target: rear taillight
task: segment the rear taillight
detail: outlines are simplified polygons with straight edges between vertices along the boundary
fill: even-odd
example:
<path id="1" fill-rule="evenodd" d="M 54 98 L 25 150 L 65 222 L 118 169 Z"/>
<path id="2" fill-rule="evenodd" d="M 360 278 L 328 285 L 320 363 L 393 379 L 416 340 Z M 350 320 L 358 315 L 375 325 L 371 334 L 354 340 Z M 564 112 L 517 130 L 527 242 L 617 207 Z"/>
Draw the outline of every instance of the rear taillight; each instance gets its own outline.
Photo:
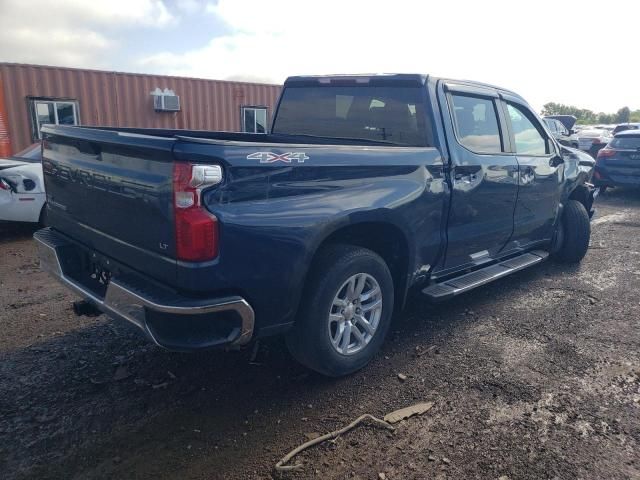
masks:
<path id="1" fill-rule="evenodd" d="M 614 156 L 616 154 L 616 150 L 605 147 L 597 152 L 597 158 L 606 158 Z"/>
<path id="2" fill-rule="evenodd" d="M 218 240 L 218 222 L 216 217 L 205 209 L 201 204 L 201 191 L 205 188 L 220 183 L 222 179 L 222 170 L 220 166 L 214 165 L 196 165 L 188 163 L 175 163 L 173 173 L 173 184 L 176 240 L 176 255 L 179 260 L 192 261 L 205 261 L 217 258 L 219 249 Z"/>
<path id="3" fill-rule="evenodd" d="M 4 179 L 0 179 L 0 190 L 4 190 L 11 191 L 11 187 Z"/>

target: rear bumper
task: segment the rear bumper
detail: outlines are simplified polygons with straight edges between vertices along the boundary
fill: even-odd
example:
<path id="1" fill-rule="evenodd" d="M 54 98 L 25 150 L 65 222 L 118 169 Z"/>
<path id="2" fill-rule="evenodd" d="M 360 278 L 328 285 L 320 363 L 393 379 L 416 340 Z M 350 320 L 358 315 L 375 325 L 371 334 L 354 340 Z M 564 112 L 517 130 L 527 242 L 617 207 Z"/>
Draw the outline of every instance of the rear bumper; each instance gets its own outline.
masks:
<path id="1" fill-rule="evenodd" d="M 599 187 L 604 186 L 608 186 L 613 187 L 618 186 L 622 187 L 627 186 L 632 187 L 636 187 L 640 186 L 640 168 L 638 171 L 639 174 L 635 175 L 627 174 L 603 167 L 597 165 L 594 172 L 593 181 L 594 185 Z"/>
<path id="2" fill-rule="evenodd" d="M 42 208 L 45 202 L 45 193 L 14 193 L 4 190 L 0 190 L 0 220 L 4 221 L 35 222 L 39 221 Z"/>
<path id="3" fill-rule="evenodd" d="M 91 285 L 79 274 L 80 264 L 79 255 L 83 253 L 80 247 L 50 229 L 43 229 L 33 234 L 38 246 L 41 268 L 110 317 L 127 321 L 134 325 L 155 344 L 168 349 L 178 351 L 190 351 L 225 345 L 243 345 L 251 340 L 254 329 L 254 311 L 246 300 L 237 296 L 218 298 L 193 298 L 182 296 L 171 290 L 163 288 L 133 274 L 119 276 L 113 275 L 106 285 L 96 289 L 97 282 Z"/>

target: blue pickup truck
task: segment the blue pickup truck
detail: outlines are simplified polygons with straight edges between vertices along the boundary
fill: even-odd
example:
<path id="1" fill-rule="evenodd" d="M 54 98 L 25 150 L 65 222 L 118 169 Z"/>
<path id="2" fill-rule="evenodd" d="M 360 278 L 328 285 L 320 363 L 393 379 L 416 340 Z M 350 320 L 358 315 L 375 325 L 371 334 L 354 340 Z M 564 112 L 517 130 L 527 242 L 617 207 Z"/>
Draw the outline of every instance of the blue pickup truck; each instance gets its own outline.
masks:
<path id="1" fill-rule="evenodd" d="M 552 257 L 563 262 L 579 262 L 588 250 L 594 191 L 590 181 L 595 160 L 581 152 L 559 145 L 527 103 L 515 93 L 491 85 L 419 75 L 394 75 L 294 77 L 286 81 L 268 134 L 58 126 L 43 127 L 43 166 L 47 196 L 47 227 L 35 233 L 42 266 L 83 298 L 74 305 L 77 314 L 103 313 L 134 324 L 153 342 L 170 350 L 191 351 L 220 346 L 243 345 L 266 335 L 284 334 L 293 356 L 305 365 L 328 376 L 346 375 L 365 366 L 383 343 L 394 311 L 402 309 L 410 292 L 420 292 L 435 301 L 444 300 Z"/>

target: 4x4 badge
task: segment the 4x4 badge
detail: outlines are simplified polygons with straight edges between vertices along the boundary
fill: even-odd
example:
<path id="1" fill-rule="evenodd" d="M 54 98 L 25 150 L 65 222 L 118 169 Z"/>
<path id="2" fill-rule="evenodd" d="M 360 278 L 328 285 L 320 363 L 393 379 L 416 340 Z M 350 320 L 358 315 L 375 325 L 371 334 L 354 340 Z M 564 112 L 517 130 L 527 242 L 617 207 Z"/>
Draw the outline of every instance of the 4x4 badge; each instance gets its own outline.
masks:
<path id="1" fill-rule="evenodd" d="M 287 163 L 297 162 L 298 163 L 304 163 L 304 161 L 309 159 L 310 157 L 303 152 L 291 152 L 279 154 L 271 152 L 254 152 L 256 153 L 249 154 L 246 158 L 250 160 L 258 160 L 262 163 L 274 163 L 280 161 Z"/>

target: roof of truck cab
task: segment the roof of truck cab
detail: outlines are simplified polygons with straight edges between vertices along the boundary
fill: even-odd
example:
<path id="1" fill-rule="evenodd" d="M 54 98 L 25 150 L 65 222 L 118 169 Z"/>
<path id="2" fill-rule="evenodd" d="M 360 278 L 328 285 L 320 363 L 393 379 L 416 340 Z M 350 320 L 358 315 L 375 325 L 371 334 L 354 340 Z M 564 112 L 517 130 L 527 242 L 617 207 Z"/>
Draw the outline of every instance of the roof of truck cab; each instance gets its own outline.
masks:
<path id="1" fill-rule="evenodd" d="M 490 84 L 476 81 L 455 79 L 442 77 L 435 77 L 424 74 L 346 74 L 324 75 L 292 76 L 286 79 L 283 86 L 296 86 L 324 84 L 333 84 L 338 85 L 344 83 L 374 84 L 375 85 L 404 83 L 408 85 L 421 86 L 425 85 L 428 79 L 434 81 L 440 80 L 446 83 L 460 84 L 494 89 L 507 94 L 522 98 L 519 94 L 504 88 Z"/>
<path id="2" fill-rule="evenodd" d="M 420 74 L 340 74 L 336 75 L 322 75 L 296 76 L 288 77 L 283 86 L 297 85 L 295 86 L 307 85 L 328 84 L 355 83 L 380 85 L 394 83 L 395 84 L 399 83 L 412 84 L 416 86 L 421 86 L 425 84 L 428 76 Z"/>

